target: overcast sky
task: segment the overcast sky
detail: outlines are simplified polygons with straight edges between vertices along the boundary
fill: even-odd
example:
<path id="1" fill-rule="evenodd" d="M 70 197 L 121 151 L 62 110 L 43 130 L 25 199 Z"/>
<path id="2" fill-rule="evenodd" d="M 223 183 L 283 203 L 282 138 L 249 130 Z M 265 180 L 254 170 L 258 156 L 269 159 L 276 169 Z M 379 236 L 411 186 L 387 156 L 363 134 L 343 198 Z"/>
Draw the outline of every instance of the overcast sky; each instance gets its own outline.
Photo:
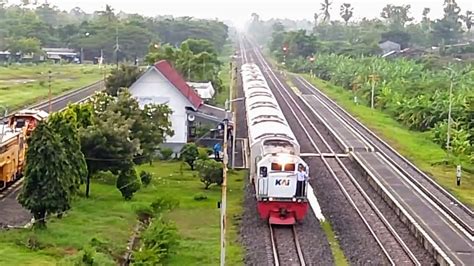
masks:
<path id="1" fill-rule="evenodd" d="M 104 9 L 106 4 L 112 5 L 116 11 L 123 11 L 129 13 L 137 13 L 149 16 L 163 15 L 186 16 L 190 16 L 202 18 L 217 18 L 221 20 L 231 20 L 241 25 L 249 19 L 251 12 L 256 12 L 263 19 L 267 19 L 272 17 L 296 19 L 312 19 L 315 12 L 320 12 L 322 0 L 207 0 L 121 0 L 49 0 L 48 2 L 68 11 L 74 7 L 78 6 L 87 12 L 91 12 Z M 406 5 L 411 4 L 411 14 L 415 19 L 419 20 L 424 7 L 431 8 L 431 18 L 439 18 L 443 13 L 442 0 L 331 0 L 332 4 L 331 14 L 332 18 L 340 19 L 339 12 L 339 8 L 342 3 L 347 2 L 351 3 L 354 8 L 354 19 L 359 19 L 363 17 L 379 17 L 383 7 L 388 4 Z M 460 6 L 463 14 L 467 10 L 474 10 L 474 0 L 457 0 L 458 5 Z M 18 0 L 9 0 L 10 3 L 20 2 Z M 37 0 L 41 3 L 46 0 Z"/>

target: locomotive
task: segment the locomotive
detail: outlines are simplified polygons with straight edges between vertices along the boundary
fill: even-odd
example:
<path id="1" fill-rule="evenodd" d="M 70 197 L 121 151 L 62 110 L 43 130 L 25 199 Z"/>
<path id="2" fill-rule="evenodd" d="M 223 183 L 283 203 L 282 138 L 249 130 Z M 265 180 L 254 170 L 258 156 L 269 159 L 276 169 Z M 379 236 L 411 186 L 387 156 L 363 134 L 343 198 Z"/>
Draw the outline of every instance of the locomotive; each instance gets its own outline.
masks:
<path id="1" fill-rule="evenodd" d="M 277 101 L 267 83 L 265 78 L 257 65 L 251 63 L 241 65 L 241 73 L 245 100 L 246 118 L 248 127 L 250 178 L 255 187 L 257 206 L 260 217 L 272 224 L 283 224 L 288 225 L 297 223 L 304 218 L 309 207 L 307 196 L 307 180 L 305 180 L 302 193 L 297 194 L 297 171 L 303 170 L 307 176 L 310 172 L 307 163 L 300 158 L 300 146 L 280 108 Z"/>
<path id="2" fill-rule="evenodd" d="M 25 165 L 25 158 L 27 146 L 26 140 L 34 129 L 39 121 L 45 119 L 48 115 L 46 112 L 37 110 L 23 110 L 16 113 L 7 120 L 6 123 L 0 123 L 0 190 L 4 189 L 11 183 L 18 179 L 22 175 Z"/>

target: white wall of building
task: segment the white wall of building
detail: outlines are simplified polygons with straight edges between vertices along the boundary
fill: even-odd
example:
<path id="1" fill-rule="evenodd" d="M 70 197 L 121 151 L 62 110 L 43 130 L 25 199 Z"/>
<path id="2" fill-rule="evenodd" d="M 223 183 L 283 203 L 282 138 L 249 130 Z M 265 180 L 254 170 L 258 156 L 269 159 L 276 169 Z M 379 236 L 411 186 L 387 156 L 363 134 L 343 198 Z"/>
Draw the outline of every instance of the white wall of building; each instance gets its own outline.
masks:
<path id="1" fill-rule="evenodd" d="M 159 72 L 152 68 L 145 73 L 141 78 L 130 87 L 130 92 L 139 102 L 141 107 L 148 103 L 167 104 L 172 109 L 173 113 L 171 117 L 172 127 L 174 131 L 175 135 L 166 139 L 166 143 L 187 143 L 187 117 L 185 107 L 193 105 L 184 97 L 180 91 L 176 88 Z"/>

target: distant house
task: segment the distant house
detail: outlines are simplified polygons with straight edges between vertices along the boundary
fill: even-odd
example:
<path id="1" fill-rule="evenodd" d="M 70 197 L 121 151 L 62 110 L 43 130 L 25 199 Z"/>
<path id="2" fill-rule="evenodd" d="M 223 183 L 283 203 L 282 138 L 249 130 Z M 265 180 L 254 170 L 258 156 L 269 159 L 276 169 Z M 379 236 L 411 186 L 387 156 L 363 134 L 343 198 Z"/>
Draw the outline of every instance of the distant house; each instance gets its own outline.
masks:
<path id="1" fill-rule="evenodd" d="M 182 147 L 189 141 L 193 139 L 196 128 L 194 124 L 203 122 L 217 125 L 222 122 L 226 115 L 226 111 L 222 109 L 205 104 L 197 92 L 190 87 L 179 73 L 166 61 L 162 60 L 151 66 L 129 89 L 133 97 L 137 99 L 141 107 L 147 104 L 155 103 L 156 104 L 166 104 L 171 108 L 173 112 L 171 116 L 172 127 L 175 136 L 167 137 L 163 146 L 171 148 L 174 152 L 178 153 Z"/>
<path id="2" fill-rule="evenodd" d="M 43 52 L 45 53 L 46 57 L 48 60 L 52 60 L 56 62 L 63 60 L 65 60 L 69 62 L 73 61 L 74 59 L 78 57 L 78 53 L 76 53 L 74 49 L 64 48 L 42 48 Z"/>
<path id="3" fill-rule="evenodd" d="M 378 45 L 382 50 L 383 54 L 385 54 L 389 53 L 393 51 L 398 52 L 401 50 L 401 45 L 395 42 L 393 42 L 388 40 L 383 42 L 382 42 Z"/>
<path id="4" fill-rule="evenodd" d="M 186 83 L 190 86 L 197 92 L 201 99 L 205 100 L 203 101 L 208 101 L 212 99 L 213 98 L 215 94 L 215 90 L 211 82 L 204 83 L 188 82 Z"/>

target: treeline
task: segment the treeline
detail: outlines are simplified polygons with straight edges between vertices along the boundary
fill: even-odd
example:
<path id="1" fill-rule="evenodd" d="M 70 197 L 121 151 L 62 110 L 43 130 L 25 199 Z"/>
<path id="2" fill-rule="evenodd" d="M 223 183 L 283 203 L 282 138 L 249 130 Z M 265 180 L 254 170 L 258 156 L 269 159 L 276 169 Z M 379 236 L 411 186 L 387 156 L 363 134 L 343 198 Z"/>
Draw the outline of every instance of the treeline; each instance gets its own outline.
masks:
<path id="1" fill-rule="evenodd" d="M 451 117 L 453 122 L 450 140 L 450 144 L 453 154 L 467 158 L 474 162 L 474 94 L 472 89 L 474 85 L 474 69 L 472 65 L 451 65 L 449 69 L 439 65 L 432 66 L 427 62 L 402 59 L 388 60 L 373 57 L 363 58 L 352 58 L 345 56 L 319 54 L 313 64 L 301 61 L 296 70 L 303 72 L 312 72 L 320 78 L 351 91 L 364 103 L 370 106 L 372 84 L 375 88 L 374 107 L 384 111 L 410 129 L 423 132 L 430 131 L 433 141 L 446 149 L 448 115 L 450 99 L 450 91 L 451 81 L 453 82 L 452 111 Z M 375 75 L 376 79 L 372 82 L 371 75 Z"/>
<path id="2" fill-rule="evenodd" d="M 472 38 L 471 29 L 474 22 L 473 12 L 469 10 L 461 10 L 455 1 L 445 1 L 443 18 L 434 20 L 430 18 L 430 8 L 425 8 L 422 15 L 423 19 L 418 23 L 414 23 L 410 13 L 410 5 L 399 6 L 395 5 L 388 5 L 381 10 L 380 17 L 371 19 L 365 18 L 356 22 L 351 21 L 355 11 L 350 3 L 345 3 L 340 6 L 340 17 L 342 21 L 333 21 L 329 11 L 332 7 L 332 3 L 325 1 L 321 7 L 320 13 L 314 13 L 313 28 L 301 26 L 299 32 L 293 28 L 294 26 L 282 20 L 272 23 L 260 20 L 258 14 L 253 14 L 248 29 L 249 34 L 262 44 L 270 42 L 282 49 L 283 45 L 290 45 L 293 38 L 299 38 L 297 43 L 314 53 L 321 50 L 332 53 L 358 55 L 366 55 L 377 54 L 381 52 L 378 46 L 379 43 L 388 40 L 400 44 L 402 49 L 408 47 L 423 47 L 440 46 L 442 50 L 445 45 L 468 42 Z M 283 36 L 274 32 L 293 31 L 292 36 Z M 303 38 L 317 40 L 310 43 L 302 39 L 304 35 L 309 35 Z M 469 52 L 474 52 L 472 45 Z M 290 48 L 290 52 L 298 52 Z M 275 42 L 276 38 L 280 42 Z"/>
<path id="3" fill-rule="evenodd" d="M 147 54 L 149 45 L 153 43 L 169 43 L 174 46 L 189 38 L 209 40 L 218 52 L 222 48 L 228 36 L 228 27 L 222 22 L 214 20 L 206 20 L 187 17 L 178 18 L 166 17 L 151 18 L 135 14 L 115 13 L 113 7 L 107 5 L 105 9 L 88 14 L 78 7 L 68 12 L 60 10 L 56 7 L 46 3 L 41 5 L 35 6 L 23 0 L 27 4 L 17 5 L 6 5 L 4 1 L 0 1 L 0 50 L 7 50 L 11 52 L 32 53 L 40 53 L 40 47 L 73 48 L 79 51 L 83 49 L 86 61 L 101 55 L 101 49 L 107 61 L 115 61 L 117 55 L 120 60 L 131 60 L 137 57 L 142 58 Z M 116 45 L 118 38 L 118 48 Z"/>

